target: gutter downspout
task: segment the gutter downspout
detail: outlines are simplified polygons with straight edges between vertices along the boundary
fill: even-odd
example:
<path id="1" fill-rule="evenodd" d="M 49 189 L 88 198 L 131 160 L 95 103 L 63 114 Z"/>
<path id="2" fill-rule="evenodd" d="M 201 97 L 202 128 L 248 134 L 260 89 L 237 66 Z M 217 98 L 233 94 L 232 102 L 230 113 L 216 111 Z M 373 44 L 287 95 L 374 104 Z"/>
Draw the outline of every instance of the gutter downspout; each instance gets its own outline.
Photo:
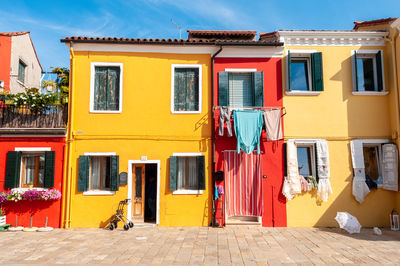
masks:
<path id="1" fill-rule="evenodd" d="M 211 60 L 211 79 L 212 83 L 211 85 L 212 91 L 211 95 L 212 101 L 212 179 L 211 190 L 213 206 L 212 215 L 212 226 L 216 228 L 216 219 L 215 214 L 216 216 L 215 201 L 215 192 L 214 194 L 215 186 L 215 103 L 214 90 L 215 92 L 214 83 L 214 60 L 215 58 L 223 49 L 222 45 L 220 45 L 219 49 L 212 55 Z"/>
<path id="2" fill-rule="evenodd" d="M 73 134 L 72 130 L 73 120 L 73 109 L 71 108 L 73 100 L 73 96 L 74 80 L 73 81 L 75 67 L 74 58 L 74 51 L 72 46 L 72 42 L 70 42 L 70 51 L 71 59 L 70 67 L 71 65 L 69 80 L 70 87 L 69 88 L 69 97 L 68 120 L 67 143 L 65 155 L 66 160 L 65 164 L 64 177 L 66 185 L 66 193 L 63 195 L 66 195 L 65 204 L 66 208 L 65 211 L 64 228 L 70 228 L 71 224 L 71 216 L 72 190 L 71 186 L 72 180 L 72 174 L 70 170 L 70 162 L 72 162 L 72 152 L 71 143 L 73 140 Z"/>
<path id="3" fill-rule="evenodd" d="M 395 136 L 392 136 L 392 137 L 396 143 L 399 138 L 400 124 L 400 106 L 398 81 L 397 62 L 396 52 L 395 45 L 396 40 L 395 36 L 396 34 L 396 30 L 392 37 L 388 38 L 389 37 L 385 37 L 386 41 L 390 42 L 391 46 L 392 53 L 392 57 L 393 71 L 394 85 L 396 104 L 396 122 L 397 126 Z"/>

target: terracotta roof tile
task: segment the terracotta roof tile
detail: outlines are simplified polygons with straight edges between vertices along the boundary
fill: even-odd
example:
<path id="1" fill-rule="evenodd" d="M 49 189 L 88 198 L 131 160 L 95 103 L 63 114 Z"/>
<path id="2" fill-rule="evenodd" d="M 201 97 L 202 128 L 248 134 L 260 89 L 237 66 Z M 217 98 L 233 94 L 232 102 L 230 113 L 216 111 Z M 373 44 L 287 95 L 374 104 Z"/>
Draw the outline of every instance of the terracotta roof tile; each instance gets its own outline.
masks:
<path id="1" fill-rule="evenodd" d="M 22 31 L 20 32 L 0 32 L 0 36 L 17 36 L 31 33 L 28 31 Z"/>
<path id="2" fill-rule="evenodd" d="M 149 38 L 150 39 L 145 38 L 141 39 L 137 38 L 128 38 L 106 37 L 89 37 L 75 36 L 67 37 L 61 40 L 61 42 L 71 42 L 69 41 L 77 42 L 81 42 L 104 43 L 115 43 L 138 44 L 213 44 L 213 42 L 208 40 L 195 40 L 173 39 L 161 39 L 155 38 L 157 39 Z"/>
<path id="3" fill-rule="evenodd" d="M 225 31 L 205 30 L 188 30 L 188 39 L 216 39 L 214 40 L 222 39 L 227 40 L 225 39 L 234 40 L 254 40 L 256 35 L 256 31 Z"/>
<path id="4" fill-rule="evenodd" d="M 387 19 L 382 19 L 366 21 L 357 21 L 353 22 L 354 24 L 353 30 L 358 30 L 360 27 L 371 26 L 377 25 L 390 23 L 397 19 L 398 18 L 385 18 Z"/>
<path id="5" fill-rule="evenodd" d="M 131 38 L 101 37 L 91 37 L 73 36 L 62 39 L 61 38 L 61 42 L 67 43 L 71 42 L 82 43 L 98 43 L 121 44 L 140 44 L 147 45 L 145 44 L 164 45 L 242 45 L 247 46 L 251 45 L 258 46 L 281 46 L 282 43 L 274 41 L 257 41 L 253 40 L 217 39 L 169 39 L 161 39 L 145 38 L 141 39 Z"/>

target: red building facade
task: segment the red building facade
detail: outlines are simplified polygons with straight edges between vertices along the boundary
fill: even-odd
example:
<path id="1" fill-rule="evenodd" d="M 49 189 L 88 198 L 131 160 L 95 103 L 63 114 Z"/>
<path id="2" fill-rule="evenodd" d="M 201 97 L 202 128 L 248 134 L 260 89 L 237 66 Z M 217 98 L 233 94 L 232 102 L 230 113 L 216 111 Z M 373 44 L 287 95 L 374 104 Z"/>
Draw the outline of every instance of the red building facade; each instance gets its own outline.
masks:
<path id="1" fill-rule="evenodd" d="M 3 35 L 0 34 L 0 56 L 1 60 L 0 69 L 0 78 L 4 83 L 3 87 L 5 91 L 10 91 L 10 71 L 11 51 L 11 36 Z"/>
<path id="2" fill-rule="evenodd" d="M 261 219 L 262 226 L 269 227 L 282 227 L 286 226 L 286 200 L 281 193 L 284 178 L 283 139 L 274 141 L 268 141 L 265 129 L 263 129 L 260 141 L 260 146 L 262 157 L 262 188 L 263 214 Z M 282 108 L 282 86 L 281 57 L 218 57 L 214 59 L 214 93 L 215 105 L 219 107 L 219 73 L 225 71 L 245 72 L 250 71 L 263 72 L 263 87 L 264 107 L 278 108 Z M 215 171 L 224 171 L 224 159 L 223 152 L 229 150 L 236 150 L 237 144 L 237 140 L 233 131 L 233 137 L 223 136 L 219 136 L 218 132 L 219 128 L 219 116 L 220 112 L 219 108 L 215 108 Z M 220 199 L 216 201 L 216 216 L 217 222 L 221 225 L 225 225 L 228 220 L 225 211 L 225 207 L 221 204 L 226 202 L 224 195 L 220 195 Z M 216 181 L 216 185 L 225 187 L 224 181 Z M 231 117 L 232 128 L 235 123 Z M 254 47 L 249 47 L 244 49 L 251 49 Z M 263 49 L 271 49 L 268 46 Z M 227 132 L 225 127 L 225 133 Z"/>
<path id="3" fill-rule="evenodd" d="M 54 159 L 53 176 L 53 186 L 46 189 L 55 189 L 62 192 L 63 186 L 63 171 L 64 157 L 65 137 L 56 137 L 52 136 L 46 137 L 10 137 L 0 137 L 0 192 L 5 191 L 18 190 L 25 191 L 29 189 L 24 184 L 23 168 L 25 167 L 24 156 L 44 155 L 46 151 L 51 151 L 55 155 Z M 45 227 L 46 217 L 49 219 L 47 225 L 58 229 L 61 225 L 62 198 L 55 200 L 20 200 L 16 202 L 12 201 L 7 201 L 2 204 L 6 214 L 6 222 L 15 227 L 15 217 L 18 216 L 18 226 L 30 227 L 30 223 L 31 215 L 33 215 L 33 222 L 32 226 L 37 227 Z M 10 160 L 9 152 L 19 152 L 21 155 L 18 165 L 20 165 L 19 174 L 19 181 L 15 188 L 9 189 L 6 184 L 6 178 L 7 172 L 10 173 L 9 164 L 6 160 Z M 38 185 L 34 190 L 41 190 L 43 186 Z"/>

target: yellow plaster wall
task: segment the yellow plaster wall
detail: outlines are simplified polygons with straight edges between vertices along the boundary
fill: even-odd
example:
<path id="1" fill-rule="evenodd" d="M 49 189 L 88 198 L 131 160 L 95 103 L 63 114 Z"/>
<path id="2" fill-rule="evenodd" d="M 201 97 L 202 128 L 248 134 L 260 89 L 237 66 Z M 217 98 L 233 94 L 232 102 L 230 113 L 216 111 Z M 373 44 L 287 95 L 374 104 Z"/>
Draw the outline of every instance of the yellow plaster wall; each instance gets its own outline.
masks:
<path id="1" fill-rule="evenodd" d="M 315 196 L 311 193 L 304 193 L 287 202 L 287 226 L 338 226 L 334 219 L 337 211 L 347 211 L 357 217 L 363 226 L 389 226 L 389 215 L 394 205 L 398 193 L 380 189 L 369 193 L 362 204 L 358 203 L 352 194 L 352 169 L 350 147 L 350 140 L 358 138 L 380 138 L 391 139 L 393 128 L 393 121 L 392 107 L 394 95 L 392 77 L 389 73 L 392 69 L 390 54 L 390 46 L 380 47 L 320 46 L 295 47 L 290 46 L 284 49 L 312 49 L 322 52 L 323 64 L 324 92 L 317 96 L 289 96 L 284 93 L 283 104 L 287 108 L 287 113 L 284 118 L 284 127 L 285 139 L 296 138 L 319 138 L 328 140 L 330 156 L 330 177 L 333 193 L 329 198 L 328 202 L 318 202 Z M 382 49 L 384 54 L 385 85 L 390 94 L 383 96 L 357 96 L 352 94 L 352 75 L 351 50 L 358 50 L 365 49 L 371 50 Z M 283 89 L 286 90 L 286 60 L 283 62 Z"/>
<path id="2" fill-rule="evenodd" d="M 119 201 L 127 198 L 128 186 L 121 186 L 114 196 L 87 196 L 77 191 L 78 157 L 86 152 L 114 152 L 120 156 L 119 167 L 119 172 L 128 172 L 128 160 L 140 160 L 142 156 L 147 156 L 147 160 L 160 160 L 160 226 L 207 226 L 211 220 L 211 193 L 209 189 L 211 177 L 211 105 L 209 65 L 210 61 L 210 55 L 194 55 L 143 53 L 75 52 L 74 58 L 75 62 L 73 97 L 73 114 L 72 127 L 73 135 L 69 176 L 72 190 L 70 220 L 71 227 L 106 227 L 110 218 L 117 208 Z M 114 62 L 123 63 L 123 106 L 121 114 L 97 114 L 89 113 L 90 82 L 90 62 Z M 202 112 L 198 114 L 171 114 L 171 64 L 202 64 Z M 206 189 L 201 195 L 173 195 L 169 188 L 169 157 L 176 152 L 201 152 L 206 158 Z"/>

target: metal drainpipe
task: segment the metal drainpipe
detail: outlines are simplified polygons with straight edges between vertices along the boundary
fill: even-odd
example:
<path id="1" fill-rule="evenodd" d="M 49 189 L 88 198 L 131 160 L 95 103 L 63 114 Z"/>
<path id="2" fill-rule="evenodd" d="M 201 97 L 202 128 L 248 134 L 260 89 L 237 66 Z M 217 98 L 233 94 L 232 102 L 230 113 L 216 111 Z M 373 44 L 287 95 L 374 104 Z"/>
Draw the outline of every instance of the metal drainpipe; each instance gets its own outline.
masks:
<path id="1" fill-rule="evenodd" d="M 214 193 L 215 187 L 214 189 L 215 183 L 215 112 L 214 108 L 215 108 L 214 86 L 214 60 L 215 58 L 223 49 L 222 45 L 220 45 L 219 49 L 212 55 L 211 60 L 211 77 L 212 85 L 211 83 L 212 92 L 211 97 L 212 95 L 212 179 L 211 190 L 213 206 L 212 215 L 212 226 L 215 227 L 216 225 L 216 220 L 215 213 L 216 215 L 215 204 L 215 197 Z"/>
<path id="2" fill-rule="evenodd" d="M 396 101 L 397 116 L 396 114 L 397 120 L 396 132 L 395 136 L 397 138 L 393 140 L 396 141 L 399 139 L 400 121 L 400 109 L 399 96 L 398 79 L 397 68 L 396 51 L 395 44 L 396 36 L 396 32 L 395 32 L 392 37 L 385 37 L 385 40 L 389 42 L 391 46 L 392 54 L 392 60 L 393 68 L 394 76 L 393 74 L 394 79 L 395 95 Z"/>
<path id="3" fill-rule="evenodd" d="M 69 169 L 72 161 L 72 151 L 73 131 L 72 133 L 73 125 L 73 118 L 74 114 L 73 112 L 72 105 L 74 101 L 73 98 L 74 80 L 75 62 L 73 44 L 74 43 L 70 42 L 70 50 L 71 60 L 69 82 L 69 90 L 68 113 L 68 129 L 66 143 L 67 141 L 67 147 L 65 153 L 65 163 L 64 176 L 66 187 L 66 193 L 63 197 L 67 196 L 65 201 L 66 205 L 65 211 L 64 224 L 65 228 L 71 228 L 71 215 L 72 193 L 72 187 L 71 189 L 72 181 L 72 174 Z"/>

